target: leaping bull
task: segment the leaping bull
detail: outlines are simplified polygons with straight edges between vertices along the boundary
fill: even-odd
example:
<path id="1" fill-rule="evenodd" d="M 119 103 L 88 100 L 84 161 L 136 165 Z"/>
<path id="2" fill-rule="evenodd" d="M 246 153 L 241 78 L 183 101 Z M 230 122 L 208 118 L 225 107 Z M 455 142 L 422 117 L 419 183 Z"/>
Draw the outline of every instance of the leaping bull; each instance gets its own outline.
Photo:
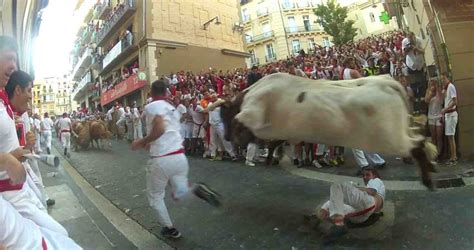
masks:
<path id="1" fill-rule="evenodd" d="M 230 101 L 225 102 L 221 110 L 225 127 L 225 137 L 238 143 L 244 138 L 254 135 L 258 138 L 265 140 L 283 140 L 293 142 L 303 141 L 313 143 L 320 143 L 362 149 L 368 152 L 377 152 L 385 154 L 407 157 L 411 156 L 416 160 L 421 170 L 422 183 L 430 189 L 434 188 L 430 173 L 436 171 L 431 161 L 436 155 L 436 150 L 434 146 L 426 141 L 424 136 L 417 134 L 414 129 L 410 127 L 410 117 L 407 104 L 408 100 L 406 92 L 400 83 L 387 76 L 375 76 L 350 80 L 333 81 L 319 80 L 312 80 L 283 73 L 276 73 L 263 78 Z"/>

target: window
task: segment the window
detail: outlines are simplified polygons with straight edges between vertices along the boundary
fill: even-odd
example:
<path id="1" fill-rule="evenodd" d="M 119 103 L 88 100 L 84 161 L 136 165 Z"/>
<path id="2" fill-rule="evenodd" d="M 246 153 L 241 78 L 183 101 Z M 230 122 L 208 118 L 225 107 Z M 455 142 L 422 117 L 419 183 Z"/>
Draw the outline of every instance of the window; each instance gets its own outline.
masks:
<path id="1" fill-rule="evenodd" d="M 298 7 L 302 8 L 309 7 L 309 3 L 308 0 L 299 0 L 297 1 Z"/>
<path id="2" fill-rule="evenodd" d="M 374 23 L 375 21 L 375 16 L 371 11 L 370 16 L 371 22 Z"/>
<path id="3" fill-rule="evenodd" d="M 251 64 L 257 64 L 257 60 L 256 58 L 255 51 L 253 50 L 249 50 L 250 55 L 251 54 L 250 58 Z"/>
<path id="4" fill-rule="evenodd" d="M 291 16 L 292 17 L 288 17 L 288 24 L 289 32 L 295 32 L 297 31 L 296 20 L 295 22 L 295 17 Z"/>
<path id="5" fill-rule="evenodd" d="M 249 14 L 247 9 L 243 9 L 242 12 L 242 18 L 243 22 L 246 22 L 250 20 L 250 14 Z"/>
<path id="6" fill-rule="evenodd" d="M 425 35 L 424 31 L 421 27 L 420 29 L 420 33 L 423 40 L 426 38 Z"/>
<path id="7" fill-rule="evenodd" d="M 315 48 L 315 43 L 314 38 L 308 38 L 308 50 L 314 50 Z"/>
<path id="8" fill-rule="evenodd" d="M 252 32 L 250 31 L 246 31 L 245 34 L 245 39 L 247 43 L 248 43 L 252 42 L 253 36 L 252 37 Z"/>
<path id="9" fill-rule="evenodd" d="M 416 14 L 416 18 L 419 25 L 420 24 L 421 26 L 421 22 L 418 14 Z"/>
<path id="10" fill-rule="evenodd" d="M 298 40 L 292 40 L 292 50 L 293 54 L 298 54 L 301 49 L 300 45 L 300 41 Z"/>
<path id="11" fill-rule="evenodd" d="M 323 37 L 323 46 L 325 47 L 329 47 L 330 45 L 329 38 L 327 37 Z"/>
<path id="12" fill-rule="evenodd" d="M 411 6 L 415 12 L 417 11 L 415 7 L 414 2 L 415 1 L 411 0 Z"/>
<path id="13" fill-rule="evenodd" d="M 267 59 L 275 59 L 275 57 L 276 57 L 273 49 L 273 45 L 271 44 L 267 44 L 266 47 L 266 55 Z"/>
<path id="14" fill-rule="evenodd" d="M 293 1 L 291 0 L 283 0 L 282 3 L 283 10 L 284 9 L 289 9 L 294 7 Z"/>
<path id="15" fill-rule="evenodd" d="M 265 7 L 263 3 L 259 3 L 257 9 L 257 16 L 263 16 L 268 14 L 268 8 Z"/>
<path id="16" fill-rule="evenodd" d="M 308 15 L 304 15 L 303 18 L 303 20 L 305 31 L 309 31 L 311 30 L 311 26 L 310 22 L 309 17 Z"/>
<path id="17" fill-rule="evenodd" d="M 269 22 L 266 22 L 262 24 L 262 32 L 264 36 L 265 37 L 269 37 L 273 34 L 272 33 L 271 27 Z"/>

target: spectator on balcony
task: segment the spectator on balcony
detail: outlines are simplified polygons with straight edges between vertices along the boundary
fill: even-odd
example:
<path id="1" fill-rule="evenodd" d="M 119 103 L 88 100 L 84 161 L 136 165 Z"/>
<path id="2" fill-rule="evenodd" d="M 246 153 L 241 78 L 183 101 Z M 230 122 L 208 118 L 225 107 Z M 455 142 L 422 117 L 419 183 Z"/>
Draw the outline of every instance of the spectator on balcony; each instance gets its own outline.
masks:
<path id="1" fill-rule="evenodd" d="M 129 69 L 127 67 L 123 67 L 122 70 L 122 74 L 121 76 L 123 80 L 127 79 L 130 75 Z"/>

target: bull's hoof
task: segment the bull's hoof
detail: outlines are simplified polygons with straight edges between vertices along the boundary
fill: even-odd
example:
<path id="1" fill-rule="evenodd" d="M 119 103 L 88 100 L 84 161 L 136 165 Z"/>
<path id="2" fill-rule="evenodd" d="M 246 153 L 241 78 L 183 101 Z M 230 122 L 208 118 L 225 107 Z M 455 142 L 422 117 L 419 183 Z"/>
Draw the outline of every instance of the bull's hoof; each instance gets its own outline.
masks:
<path id="1" fill-rule="evenodd" d="M 435 186 L 433 180 L 430 178 L 423 178 L 422 181 L 423 185 L 427 187 L 429 191 L 435 191 Z"/>

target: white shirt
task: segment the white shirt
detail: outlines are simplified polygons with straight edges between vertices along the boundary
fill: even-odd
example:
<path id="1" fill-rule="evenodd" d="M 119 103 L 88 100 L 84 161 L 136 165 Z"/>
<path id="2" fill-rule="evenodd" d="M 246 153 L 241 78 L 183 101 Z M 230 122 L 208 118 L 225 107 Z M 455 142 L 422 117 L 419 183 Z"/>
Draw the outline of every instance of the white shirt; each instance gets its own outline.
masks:
<path id="1" fill-rule="evenodd" d="M 29 132 L 27 131 L 31 131 L 31 128 L 30 119 L 27 112 L 24 112 L 21 116 L 21 120 L 23 121 L 24 125 L 24 133 Z"/>
<path id="2" fill-rule="evenodd" d="M 176 108 L 180 115 L 180 121 L 182 117 L 186 112 L 187 114 L 187 110 L 186 108 L 183 104 L 179 104 Z M 183 123 L 185 123 L 185 121 L 180 122 Z"/>
<path id="3" fill-rule="evenodd" d="M 172 105 L 167 102 L 163 100 L 158 100 L 151 103 L 145 106 L 145 110 L 147 134 L 150 134 L 153 126 L 153 122 L 154 118 L 158 115 L 162 117 L 164 121 L 165 125 L 165 130 L 163 134 L 156 140 L 151 143 L 150 152 L 150 156 L 162 156 L 180 149 L 182 146 L 183 139 L 180 132 L 181 128 L 179 120 L 180 120 L 180 113 Z"/>
<path id="4" fill-rule="evenodd" d="M 72 122 L 71 122 L 70 118 L 66 117 L 67 118 L 60 118 L 58 123 L 60 131 L 66 130 L 70 130 Z"/>
<path id="5" fill-rule="evenodd" d="M 349 68 L 345 68 L 343 72 L 343 80 L 348 80 L 352 79 L 351 73 L 351 69 Z"/>
<path id="6" fill-rule="evenodd" d="M 21 216 L 15 208 L 8 202 L 4 198 L 0 196 L 0 220 L 3 224 L 0 228 L 0 244 L 10 249 L 43 249 L 42 244 L 42 240 L 44 239 L 48 249 L 69 249 L 73 250 L 82 248 L 72 240 L 65 236 L 37 226 L 34 222 Z"/>
<path id="7" fill-rule="evenodd" d="M 222 119 L 220 113 L 221 108 L 220 107 L 216 107 L 215 109 L 209 112 L 209 124 L 213 125 L 214 126 L 218 125 L 222 123 Z M 213 103 L 209 103 L 209 105 L 211 104 Z"/>
<path id="8" fill-rule="evenodd" d="M 413 70 L 420 70 L 423 68 L 424 64 L 424 57 L 422 53 L 418 52 L 416 52 L 412 49 L 407 53 L 406 58 L 406 66 Z M 402 50 L 404 51 L 406 47 L 410 44 L 410 41 L 408 37 L 407 37 L 402 40 Z M 422 46 L 422 41 L 420 38 L 416 38 L 416 47 L 421 48 Z M 415 47 L 415 44 L 411 45 Z"/>
<path id="9" fill-rule="evenodd" d="M 378 195 L 379 194 L 382 198 L 384 201 L 386 193 L 384 184 L 382 180 L 378 178 L 374 178 L 374 179 L 369 180 L 366 187 L 369 188 L 375 189 Z"/>
<path id="10" fill-rule="evenodd" d="M 51 131 L 54 125 L 53 121 L 48 117 L 47 117 L 45 118 L 44 118 L 42 122 L 43 126 L 43 131 Z"/>
<path id="11" fill-rule="evenodd" d="M 0 152 L 4 153 L 8 153 L 20 147 L 19 142 L 16 131 L 15 123 L 13 119 L 8 115 L 6 107 L 1 100 L 0 103 L 0 136 L 1 140 L 0 145 Z M 0 171 L 0 179 L 7 179 L 8 177 L 6 171 Z"/>
<path id="12" fill-rule="evenodd" d="M 111 121 L 112 119 L 112 115 L 114 111 L 114 108 L 112 108 L 107 112 L 107 116 L 106 117 L 108 121 Z"/>
<path id="13" fill-rule="evenodd" d="M 39 119 L 35 118 L 34 119 L 34 126 L 36 130 L 37 131 L 41 131 L 41 121 Z"/>
<path id="14" fill-rule="evenodd" d="M 202 125 L 204 122 L 204 115 L 201 113 L 200 112 L 204 110 L 200 105 L 197 105 L 196 109 L 194 110 L 191 106 L 190 111 L 190 113 L 192 117 L 194 123 L 198 125 Z"/>
<path id="15" fill-rule="evenodd" d="M 455 86 L 451 83 L 449 83 L 446 91 L 445 92 L 444 108 L 447 108 L 450 104 L 453 98 L 457 98 L 457 94 Z M 454 117 L 458 115 L 457 111 L 453 111 L 455 112 L 447 113 L 446 112 L 445 117 Z M 456 108 L 456 106 L 452 107 L 455 108 Z"/>

